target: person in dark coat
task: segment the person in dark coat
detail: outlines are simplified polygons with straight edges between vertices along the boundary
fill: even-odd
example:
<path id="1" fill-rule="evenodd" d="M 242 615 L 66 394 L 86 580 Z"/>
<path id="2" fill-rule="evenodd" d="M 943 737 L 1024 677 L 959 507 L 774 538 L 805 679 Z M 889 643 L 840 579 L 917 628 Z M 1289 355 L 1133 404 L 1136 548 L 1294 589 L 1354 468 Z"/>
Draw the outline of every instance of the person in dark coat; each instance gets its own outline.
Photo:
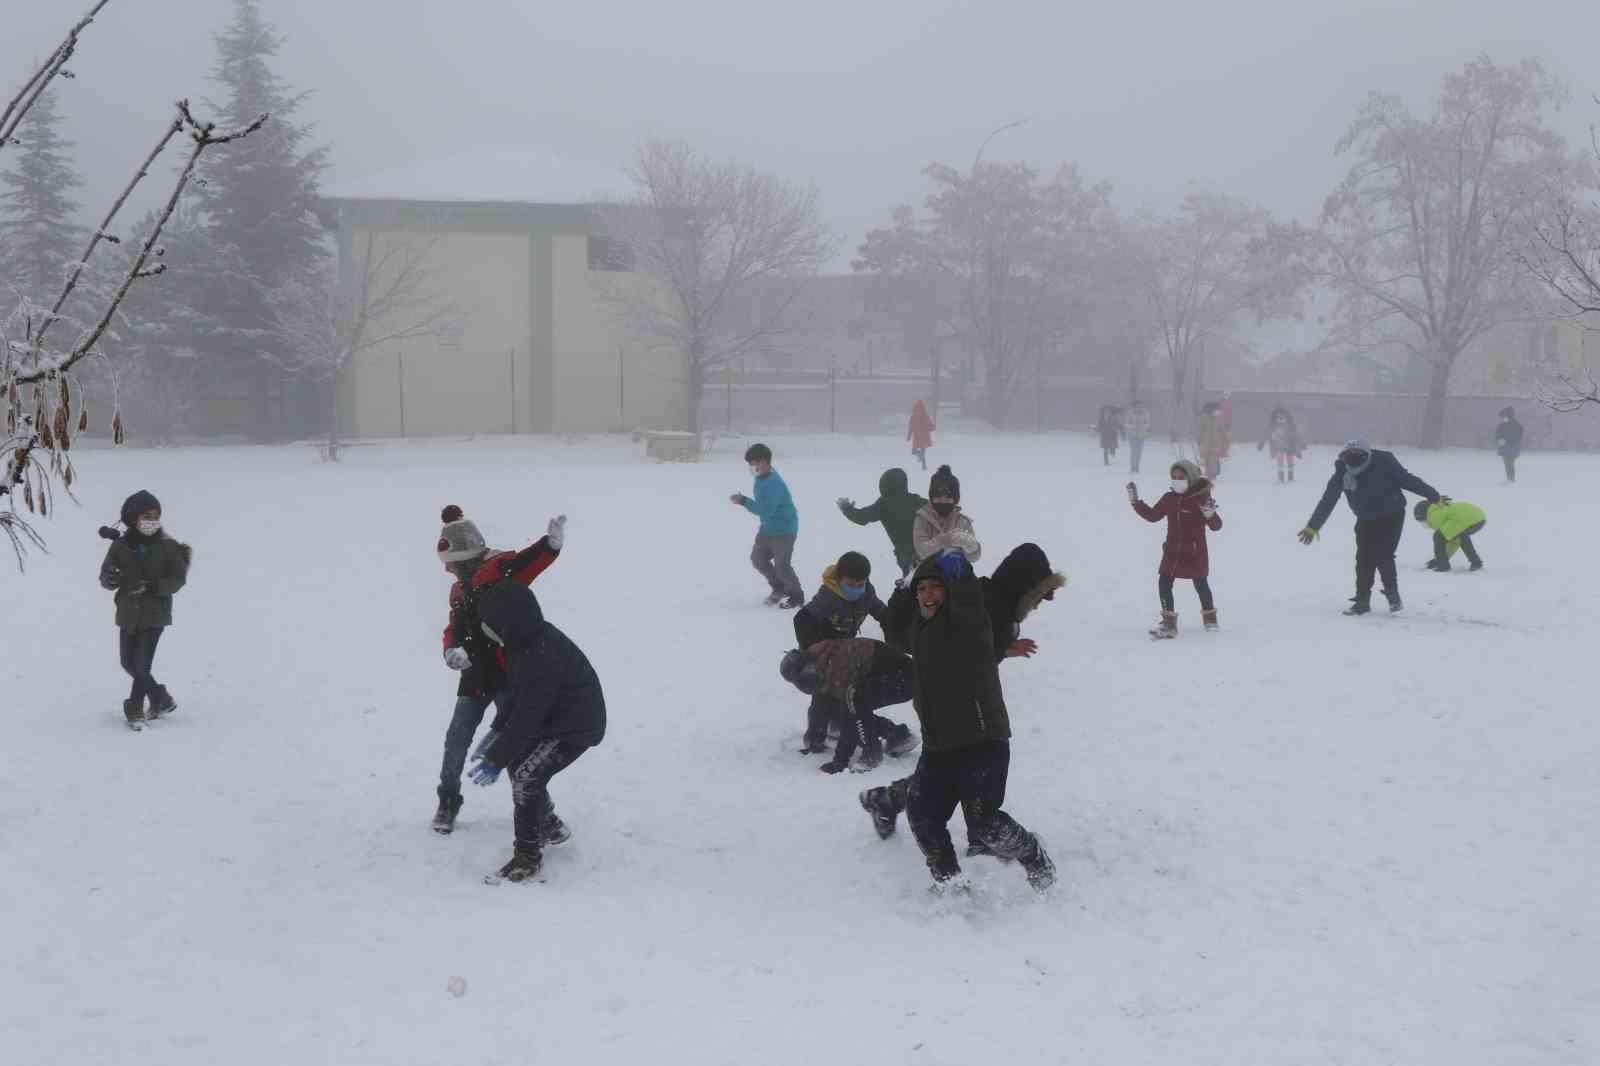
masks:
<path id="1" fill-rule="evenodd" d="M 1201 604 L 1203 624 L 1206 630 L 1218 629 L 1218 617 L 1209 583 L 1209 560 L 1206 531 L 1220 531 L 1223 523 L 1211 494 L 1212 485 L 1195 463 L 1181 459 L 1170 467 L 1170 489 L 1152 507 L 1139 500 L 1136 484 L 1129 482 L 1126 489 L 1134 511 L 1149 523 L 1167 520 L 1167 533 L 1158 574 L 1158 597 L 1161 609 L 1161 621 L 1150 632 L 1155 638 L 1171 638 L 1177 636 L 1177 617 L 1173 592 L 1175 580 L 1192 580 Z"/>
<path id="2" fill-rule="evenodd" d="M 1295 465 L 1303 453 L 1303 442 L 1292 414 L 1283 405 L 1277 405 L 1270 414 L 1265 434 L 1258 444 L 1258 452 L 1270 444 L 1272 457 L 1277 467 L 1277 479 L 1280 484 L 1294 481 Z"/>
<path id="3" fill-rule="evenodd" d="M 918 616 L 906 629 L 888 634 L 889 640 L 911 654 L 914 663 L 913 702 L 922 730 L 923 750 L 906 799 L 907 818 L 936 885 L 943 885 L 961 874 L 947 823 L 959 805 L 966 812 L 970 830 L 993 855 L 1021 863 L 1033 888 L 1044 892 L 1054 881 L 1055 868 L 1039 839 L 1003 810 L 1010 752 L 1009 714 L 1000 684 L 992 628 L 981 584 L 962 553 L 953 549 L 923 562 L 912 580 Z"/>
<path id="4" fill-rule="evenodd" d="M 1021 624 L 1044 602 L 1054 600 L 1056 592 L 1066 585 L 1066 577 L 1053 569 L 1044 551 L 1037 544 L 1023 543 L 1009 553 L 992 576 L 980 578 L 997 666 L 1009 658 L 1031 658 L 1039 650 L 1036 642 L 1021 636 Z M 907 777 L 883 786 L 864 790 L 858 799 L 872 818 L 879 837 L 885 839 L 894 834 L 898 815 L 905 810 L 913 778 Z M 910 586 L 896 590 L 887 603 L 884 632 L 906 632 L 918 616 L 917 600 Z M 968 830 L 967 856 L 994 854 L 980 839 L 971 810 L 964 809 Z"/>
<path id="5" fill-rule="evenodd" d="M 1363 615 L 1369 613 L 1375 573 L 1381 577 L 1391 613 L 1403 609 L 1394 557 L 1404 530 L 1407 507 L 1404 493 L 1408 491 L 1434 503 L 1442 497 L 1428 484 L 1405 469 L 1392 453 L 1374 449 L 1363 437 L 1348 440 L 1335 463 L 1335 470 L 1312 516 L 1298 536 L 1303 545 L 1314 543 L 1342 493 L 1356 516 L 1356 591 L 1346 615 Z"/>
<path id="6" fill-rule="evenodd" d="M 163 528 L 161 504 L 152 493 L 142 490 L 127 497 L 120 510 L 122 531 L 102 526 L 100 536 L 112 541 L 99 571 L 100 586 L 115 593 L 115 621 L 119 631 L 119 655 L 121 667 L 132 679 L 131 690 L 122 707 L 129 727 L 138 731 L 147 720 L 160 718 L 177 710 L 177 702 L 168 689 L 157 681 L 152 671 L 157 648 L 165 628 L 173 624 L 173 597 L 185 586 L 192 559 L 191 547 L 172 538 Z"/>
<path id="7" fill-rule="evenodd" d="M 1113 405 L 1103 405 L 1100 410 L 1096 426 L 1103 457 L 1103 465 L 1109 465 L 1111 457 L 1116 455 L 1123 430 L 1123 421 L 1121 408 Z"/>
<path id="8" fill-rule="evenodd" d="M 513 857 L 496 874 L 501 880 L 522 881 L 536 876 L 541 869 L 543 845 L 567 840 L 569 831 L 557 816 L 547 788 L 552 777 L 602 741 L 606 730 L 606 708 L 599 678 L 585 655 L 563 632 L 545 619 L 533 590 L 518 582 L 501 580 L 485 588 L 478 597 L 479 626 L 486 637 L 502 651 L 507 669 L 507 702 L 499 707 L 492 727 L 475 752 L 471 779 L 482 787 L 494 782 L 502 770 L 508 770 L 515 804 Z"/>
<path id="9" fill-rule="evenodd" d="M 885 606 L 870 582 L 871 562 L 859 553 L 846 551 L 834 565 L 825 568 L 820 589 L 794 617 L 794 631 L 798 648 L 806 649 L 825 641 L 856 638 L 868 617 L 882 624 Z M 823 691 L 812 694 L 801 754 L 819 754 L 827 752 L 827 732 L 830 723 L 838 724 L 853 719 L 841 700 Z M 891 754 L 902 754 L 911 739 L 910 729 L 883 718 L 875 720 L 867 755 L 881 760 L 882 744 L 888 742 Z"/>
<path id="10" fill-rule="evenodd" d="M 477 617 L 477 599 L 483 588 L 499 580 L 511 580 L 528 586 L 556 561 L 564 545 L 565 514 L 549 520 L 546 536 L 518 552 L 490 550 L 477 526 L 455 505 L 447 505 L 440 514 L 444 524 L 437 545 L 438 558 L 454 579 L 448 594 L 449 616 L 443 632 L 443 655 L 446 666 L 460 673 L 455 704 L 446 733 L 437 793 L 438 803 L 431 827 L 442 835 L 452 832 L 463 801 L 460 780 L 472 740 L 490 702 L 503 706 L 506 677 L 499 659 L 500 651 L 482 634 Z"/>
<path id="11" fill-rule="evenodd" d="M 1499 412 L 1500 419 L 1496 429 L 1496 442 L 1498 454 L 1502 457 L 1507 483 L 1516 483 L 1516 461 L 1521 455 L 1524 434 L 1523 425 L 1516 419 L 1513 407 L 1507 406 Z"/>
<path id="12" fill-rule="evenodd" d="M 902 469 L 896 468 L 884 471 L 879 480 L 879 497 L 874 503 L 863 508 L 857 508 L 852 500 L 842 497 L 836 501 L 841 513 L 854 524 L 863 526 L 876 522 L 881 522 L 891 542 L 902 577 L 909 575 L 916 565 L 917 559 L 913 536 L 913 529 L 917 513 L 929 504 L 926 499 L 909 491 L 907 473 Z"/>

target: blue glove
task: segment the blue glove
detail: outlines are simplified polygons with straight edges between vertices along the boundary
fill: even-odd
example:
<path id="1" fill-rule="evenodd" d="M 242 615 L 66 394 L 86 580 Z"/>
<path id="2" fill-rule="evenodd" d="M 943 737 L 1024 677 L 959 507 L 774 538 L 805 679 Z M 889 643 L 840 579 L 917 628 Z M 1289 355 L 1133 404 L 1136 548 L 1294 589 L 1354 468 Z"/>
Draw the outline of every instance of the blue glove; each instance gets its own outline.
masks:
<path id="1" fill-rule="evenodd" d="M 471 781 L 480 787 L 486 787 L 492 785 L 498 778 L 502 769 L 480 758 L 475 760 L 468 774 Z"/>
<path id="2" fill-rule="evenodd" d="M 487 731 L 473 750 L 471 756 L 473 762 L 485 760 L 488 752 L 499 739 L 500 733 L 492 728 Z"/>
<path id="3" fill-rule="evenodd" d="M 964 553 L 958 549 L 946 549 L 937 558 L 937 564 L 947 583 L 953 583 L 972 574 L 972 569 Z"/>

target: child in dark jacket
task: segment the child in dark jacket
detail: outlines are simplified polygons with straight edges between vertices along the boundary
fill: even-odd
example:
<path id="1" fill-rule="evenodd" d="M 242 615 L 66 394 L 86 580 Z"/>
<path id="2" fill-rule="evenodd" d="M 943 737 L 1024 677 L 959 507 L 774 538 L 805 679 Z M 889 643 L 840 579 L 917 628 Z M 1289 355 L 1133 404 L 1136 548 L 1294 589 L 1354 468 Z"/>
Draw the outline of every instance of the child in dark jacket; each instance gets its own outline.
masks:
<path id="1" fill-rule="evenodd" d="M 911 660 L 882 642 L 863 638 L 827 639 L 786 653 L 780 664 L 780 675 L 803 693 L 821 700 L 838 715 L 839 738 L 833 759 L 818 769 L 830 775 L 851 767 L 851 756 L 861 749 L 855 768 L 859 773 L 879 766 L 885 752 L 884 735 L 889 738 L 888 754 L 896 757 L 914 749 L 919 742 L 909 728 L 877 715 L 876 710 L 912 699 Z"/>
<path id="2" fill-rule="evenodd" d="M 173 623 L 173 596 L 185 586 L 192 556 L 190 547 L 173 539 L 162 527 L 162 506 L 154 495 L 141 489 L 123 502 L 120 515 L 123 531 L 103 526 L 99 535 L 112 541 L 99 573 L 100 586 L 115 593 L 115 619 L 120 632 L 120 657 L 122 669 L 133 679 L 130 694 L 122 706 L 130 729 L 141 730 L 145 721 L 162 717 L 176 710 L 178 705 L 168 689 L 154 678 L 153 665 L 157 647 L 165 628 Z"/>
<path id="3" fill-rule="evenodd" d="M 847 552 L 823 572 L 823 584 L 816 594 L 794 617 L 794 633 L 800 649 L 808 649 L 820 642 L 856 638 L 867 617 L 883 623 L 885 607 L 870 582 L 871 562 L 858 552 Z M 812 694 L 801 754 L 825 753 L 828 725 L 848 717 L 846 710 L 836 698 L 824 692 Z M 892 749 L 903 746 L 911 731 L 879 717 L 874 732 L 874 741 L 887 741 Z"/>
<path id="4" fill-rule="evenodd" d="M 913 530 L 917 513 L 929 503 L 921 496 L 909 492 L 907 475 L 903 469 L 896 468 L 884 471 L 879 480 L 879 498 L 867 507 L 859 508 L 849 498 L 839 498 L 837 504 L 843 515 L 852 523 L 863 526 L 875 522 L 881 522 L 891 542 L 903 578 L 915 568 L 917 560 L 913 537 Z"/>
<path id="5" fill-rule="evenodd" d="M 1139 500 L 1137 486 L 1131 481 L 1126 487 L 1131 506 L 1139 516 L 1152 523 L 1167 519 L 1167 533 L 1158 577 L 1158 594 L 1161 607 L 1161 621 L 1149 631 L 1154 639 L 1169 639 L 1177 636 L 1177 617 L 1173 592 L 1175 579 L 1192 579 L 1201 604 L 1204 627 L 1208 630 L 1218 629 L 1217 614 L 1208 580 L 1209 566 L 1206 531 L 1219 531 L 1223 523 L 1210 493 L 1211 484 L 1195 463 L 1181 459 L 1170 468 L 1171 488 L 1152 507 Z"/>
<path id="6" fill-rule="evenodd" d="M 443 632 L 444 665 L 461 673 L 456 700 L 445 737 L 432 829 L 444 835 L 453 831 L 463 800 L 459 782 L 473 738 L 490 702 L 500 706 L 505 698 L 506 675 L 500 659 L 501 651 L 482 634 L 477 617 L 477 600 L 485 588 L 504 579 L 528 586 L 558 559 L 565 542 L 566 515 L 550 519 L 545 536 L 518 552 L 490 550 L 476 524 L 465 517 L 460 506 L 448 505 L 441 511 L 442 527 L 436 553 L 447 572 L 455 578 L 448 593 L 449 616 Z"/>

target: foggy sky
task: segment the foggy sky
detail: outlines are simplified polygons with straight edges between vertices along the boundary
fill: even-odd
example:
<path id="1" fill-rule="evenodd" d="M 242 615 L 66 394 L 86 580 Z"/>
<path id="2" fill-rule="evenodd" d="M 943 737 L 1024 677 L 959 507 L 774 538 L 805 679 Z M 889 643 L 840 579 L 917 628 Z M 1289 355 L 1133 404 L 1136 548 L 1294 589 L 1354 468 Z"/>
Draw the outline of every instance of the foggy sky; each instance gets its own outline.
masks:
<path id="1" fill-rule="evenodd" d="M 1483 51 L 1500 63 L 1537 55 L 1574 90 L 1563 124 L 1576 136 L 1600 118 L 1600 73 L 1591 48 L 1600 37 L 1600 5 L 1544 0 L 1494 3 L 1430 0 L 1404 5 L 1237 0 L 1088 4 L 1025 0 L 673 0 L 585 0 L 577 5 L 504 0 L 263 0 L 263 11 L 287 37 L 276 70 L 293 86 L 316 94 L 302 108 L 332 152 L 331 180 L 350 178 L 479 145 L 526 141 L 578 160 L 619 167 L 646 135 L 683 136 L 707 149 L 817 184 L 844 241 L 842 267 L 865 229 L 885 221 L 890 206 L 922 197 L 921 167 L 936 159 L 965 167 L 988 131 L 1009 119 L 1031 120 L 996 139 L 985 156 L 1053 166 L 1074 159 L 1089 177 L 1114 181 L 1119 207 L 1170 206 L 1190 181 L 1251 197 L 1279 213 L 1310 220 L 1342 169 L 1331 150 L 1369 89 L 1401 92 L 1418 108 L 1442 74 Z M 114 0 L 84 38 L 61 100 L 88 185 L 82 199 L 100 212 L 156 137 L 174 98 L 210 94 L 211 35 L 231 14 L 227 0 Z M 0 49 L 0 85 L 9 99 L 29 63 L 49 52 L 88 0 L 7 0 Z"/>

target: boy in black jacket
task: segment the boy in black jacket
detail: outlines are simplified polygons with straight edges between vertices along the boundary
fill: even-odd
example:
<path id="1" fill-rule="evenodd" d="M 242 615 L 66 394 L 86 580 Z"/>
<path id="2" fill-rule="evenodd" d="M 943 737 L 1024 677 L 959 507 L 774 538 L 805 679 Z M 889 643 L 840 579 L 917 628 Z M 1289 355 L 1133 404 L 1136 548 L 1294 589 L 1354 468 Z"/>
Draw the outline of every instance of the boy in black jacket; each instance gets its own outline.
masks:
<path id="1" fill-rule="evenodd" d="M 546 620 L 532 590 L 517 582 L 500 581 L 483 590 L 478 597 L 478 615 L 482 633 L 505 652 L 508 701 L 499 706 L 493 726 L 476 750 L 470 777 L 480 787 L 494 783 L 502 769 L 509 769 L 515 806 L 513 856 L 493 878 L 517 882 L 536 877 L 542 866 L 542 845 L 564 841 L 570 835 L 557 816 L 547 788 L 551 778 L 604 739 L 607 712 L 598 676 L 585 656 L 569 638 Z"/>
<path id="2" fill-rule="evenodd" d="M 923 750 L 907 796 L 907 818 L 937 885 L 959 877 L 960 869 L 947 823 L 959 805 L 967 812 L 971 833 L 996 856 L 1020 862 L 1033 889 L 1043 892 L 1055 881 L 1054 865 L 1037 838 L 1002 809 L 1009 766 L 1009 719 L 1001 688 L 990 617 L 985 605 L 983 589 L 962 552 L 950 551 L 924 561 L 913 577 L 918 617 L 908 628 L 887 635 L 912 655 L 914 665 L 913 701 L 923 732 Z"/>
<path id="3" fill-rule="evenodd" d="M 865 556 L 853 551 L 844 553 L 835 564 L 824 570 L 822 587 L 795 616 L 793 625 L 798 648 L 808 649 L 819 642 L 855 638 L 868 617 L 883 623 L 885 607 L 870 582 L 871 564 Z M 850 717 L 846 708 L 836 699 L 820 691 L 811 698 L 801 754 L 825 753 L 829 722 L 841 722 Z M 876 719 L 873 741 L 888 741 L 890 755 L 902 754 L 913 746 L 910 730 L 883 719 Z"/>
<path id="4" fill-rule="evenodd" d="M 177 703 L 167 688 L 156 680 L 152 672 L 157 647 L 165 628 L 173 622 L 173 596 L 185 586 L 192 556 L 190 547 L 175 540 L 162 529 L 162 507 L 154 495 L 142 489 L 125 499 L 120 516 L 124 531 L 102 526 L 100 536 L 112 541 L 99 573 L 100 585 L 115 594 L 115 620 L 120 632 L 119 648 L 121 666 L 132 679 L 130 695 L 122 704 L 128 727 L 140 732 L 146 720 L 160 718 L 177 710 Z"/>

